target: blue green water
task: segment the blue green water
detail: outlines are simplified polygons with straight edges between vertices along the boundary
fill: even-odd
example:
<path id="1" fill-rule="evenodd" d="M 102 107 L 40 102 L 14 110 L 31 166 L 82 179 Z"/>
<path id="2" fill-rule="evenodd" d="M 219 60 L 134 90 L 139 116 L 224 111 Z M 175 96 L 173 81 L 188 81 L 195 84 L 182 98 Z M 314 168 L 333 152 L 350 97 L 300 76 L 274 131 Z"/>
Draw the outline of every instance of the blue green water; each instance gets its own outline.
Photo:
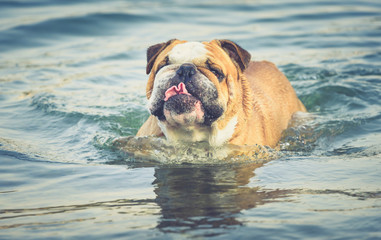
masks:
<path id="1" fill-rule="evenodd" d="M 0 1 L 0 239 L 181 239 L 185 238 L 216 239 L 381 239 L 381 3 L 375 0 L 333 1 L 243 1 L 238 0 L 208 1 L 83 1 L 41 0 L 19 1 Z M 312 116 L 309 121 L 288 130 L 281 142 L 281 157 L 264 164 L 148 164 L 111 148 L 111 142 L 116 138 L 135 134 L 148 115 L 145 96 L 145 52 L 148 46 L 173 38 L 193 40 L 229 39 L 235 41 L 250 52 L 255 60 L 265 59 L 274 62 L 287 76 Z"/>

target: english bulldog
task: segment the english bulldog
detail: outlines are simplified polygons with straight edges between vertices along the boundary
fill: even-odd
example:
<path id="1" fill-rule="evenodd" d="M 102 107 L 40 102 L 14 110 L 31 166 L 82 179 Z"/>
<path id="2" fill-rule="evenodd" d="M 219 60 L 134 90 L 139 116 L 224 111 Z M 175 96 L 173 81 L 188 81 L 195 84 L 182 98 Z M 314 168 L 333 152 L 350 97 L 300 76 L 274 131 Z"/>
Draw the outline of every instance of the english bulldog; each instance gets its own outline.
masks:
<path id="1" fill-rule="evenodd" d="M 290 83 L 283 73 L 279 71 L 273 63 L 266 61 L 251 61 L 251 54 L 230 40 L 213 40 L 209 42 L 191 42 L 174 39 L 167 42 L 154 45 L 148 48 L 146 72 L 149 76 L 146 88 L 146 94 L 151 115 L 138 131 L 137 136 L 165 136 L 168 141 L 176 143 L 199 142 L 207 142 L 211 146 L 221 146 L 225 144 L 242 145 L 260 145 L 272 147 L 276 146 L 294 113 L 300 111 L 305 112 L 306 108 L 298 98 Z"/>

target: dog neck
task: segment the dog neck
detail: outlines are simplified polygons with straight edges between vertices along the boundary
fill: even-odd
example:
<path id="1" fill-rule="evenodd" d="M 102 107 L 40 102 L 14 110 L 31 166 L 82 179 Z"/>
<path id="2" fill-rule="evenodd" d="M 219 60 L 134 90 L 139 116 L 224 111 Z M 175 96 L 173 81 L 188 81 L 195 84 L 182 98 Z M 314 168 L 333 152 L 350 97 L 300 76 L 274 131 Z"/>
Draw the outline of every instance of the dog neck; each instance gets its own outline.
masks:
<path id="1" fill-rule="evenodd" d="M 210 132 L 210 127 L 208 126 L 172 126 L 164 122 L 158 120 L 158 124 L 160 128 L 169 142 L 177 143 L 190 142 L 204 142 L 208 141 L 209 136 Z"/>
<path id="2" fill-rule="evenodd" d="M 215 147 L 221 146 L 229 141 L 232 137 L 238 122 L 238 116 L 233 116 L 222 130 L 218 128 L 217 124 L 213 124 L 210 126 L 202 126 L 180 127 L 173 127 L 158 120 L 158 124 L 168 141 L 176 143 L 193 142 L 208 142 L 210 146 Z"/>

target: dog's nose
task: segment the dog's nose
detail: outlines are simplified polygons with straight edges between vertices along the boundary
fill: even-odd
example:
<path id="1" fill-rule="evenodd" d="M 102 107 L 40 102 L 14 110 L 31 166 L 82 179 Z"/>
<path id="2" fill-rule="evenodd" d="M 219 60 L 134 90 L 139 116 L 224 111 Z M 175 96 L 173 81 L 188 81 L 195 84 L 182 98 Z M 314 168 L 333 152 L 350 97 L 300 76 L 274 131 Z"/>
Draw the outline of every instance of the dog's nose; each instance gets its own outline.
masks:
<path id="1" fill-rule="evenodd" d="M 196 74 L 197 70 L 196 71 L 196 66 L 194 64 L 186 63 L 182 65 L 181 65 L 179 69 L 176 72 L 176 73 L 179 77 L 181 81 L 185 82 L 189 81 L 189 80 L 192 76 Z"/>

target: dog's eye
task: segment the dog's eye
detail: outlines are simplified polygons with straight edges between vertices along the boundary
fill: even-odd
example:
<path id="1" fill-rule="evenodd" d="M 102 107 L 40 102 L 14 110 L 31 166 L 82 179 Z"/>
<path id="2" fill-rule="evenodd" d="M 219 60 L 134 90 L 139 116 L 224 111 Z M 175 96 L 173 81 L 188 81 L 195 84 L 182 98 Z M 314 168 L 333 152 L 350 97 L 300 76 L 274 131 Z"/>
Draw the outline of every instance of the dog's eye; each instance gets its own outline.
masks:
<path id="1" fill-rule="evenodd" d="M 168 64 L 163 63 L 165 64 L 160 64 L 157 69 L 156 72 L 157 73 L 164 67 Z"/>
<path id="2" fill-rule="evenodd" d="M 219 81 L 219 82 L 223 82 L 222 81 L 225 77 L 225 75 L 218 69 L 214 69 L 214 68 L 209 70 L 216 76 Z"/>
<path id="3" fill-rule="evenodd" d="M 216 76 L 220 83 L 221 82 L 224 80 L 225 76 L 223 72 L 219 69 L 212 65 L 212 62 L 209 60 L 208 59 L 206 63 L 208 68 L 215 76 Z"/>

